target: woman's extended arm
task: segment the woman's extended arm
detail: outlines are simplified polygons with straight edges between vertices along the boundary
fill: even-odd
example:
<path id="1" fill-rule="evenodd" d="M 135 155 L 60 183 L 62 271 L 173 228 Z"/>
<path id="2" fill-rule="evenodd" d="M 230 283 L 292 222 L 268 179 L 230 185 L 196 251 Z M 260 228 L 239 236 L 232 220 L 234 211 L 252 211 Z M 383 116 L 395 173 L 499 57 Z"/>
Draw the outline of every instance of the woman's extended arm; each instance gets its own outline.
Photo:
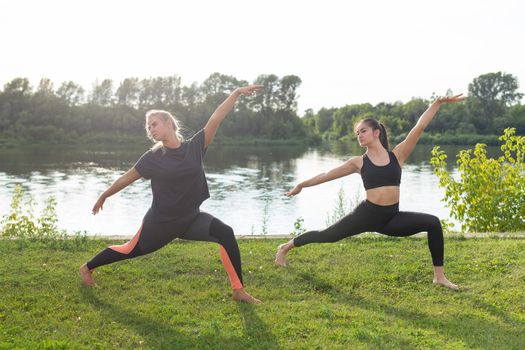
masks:
<path id="1" fill-rule="evenodd" d="M 139 172 L 134 168 L 132 168 L 129 170 L 119 178 L 105 191 L 101 194 L 94 206 L 92 210 L 93 215 L 96 215 L 99 211 L 103 209 L 103 205 L 105 201 L 105 199 L 109 197 L 118 192 L 140 178 L 142 177 Z"/>
<path id="2" fill-rule="evenodd" d="M 438 97 L 427 109 L 420 117 L 418 121 L 408 134 L 404 141 L 397 145 L 393 150 L 393 151 L 401 165 L 402 165 L 412 152 L 425 129 L 434 117 L 440 108 L 441 105 L 445 103 L 453 103 L 462 101 L 467 98 L 461 94 L 452 96 Z"/>
<path id="3" fill-rule="evenodd" d="M 211 143 L 215 135 L 218 128 L 228 113 L 232 110 L 234 106 L 236 101 L 240 95 L 251 95 L 255 92 L 260 90 L 264 87 L 261 85 L 251 85 L 235 89 L 226 99 L 214 112 L 209 119 L 207 123 L 204 128 L 205 138 L 205 149 Z"/>
<path id="4" fill-rule="evenodd" d="M 341 165 L 328 171 L 329 172 L 322 173 L 300 183 L 296 186 L 290 191 L 285 194 L 288 196 L 292 196 L 296 195 L 301 192 L 302 188 L 306 187 L 310 187 L 342 177 L 359 171 L 360 167 L 359 161 L 362 161 L 362 157 L 354 157 Z"/>

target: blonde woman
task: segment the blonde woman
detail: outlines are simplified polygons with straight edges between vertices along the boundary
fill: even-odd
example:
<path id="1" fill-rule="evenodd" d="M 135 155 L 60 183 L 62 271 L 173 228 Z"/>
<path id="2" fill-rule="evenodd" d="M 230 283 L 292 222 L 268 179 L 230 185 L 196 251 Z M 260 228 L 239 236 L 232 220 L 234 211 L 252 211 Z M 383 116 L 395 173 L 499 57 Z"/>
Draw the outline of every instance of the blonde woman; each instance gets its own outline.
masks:
<path id="1" fill-rule="evenodd" d="M 233 290 L 233 300 L 257 304 L 261 302 L 245 291 L 243 282 L 240 252 L 232 228 L 213 216 L 198 209 L 201 203 L 209 197 L 208 187 L 203 167 L 203 158 L 221 123 L 234 106 L 237 99 L 242 95 L 251 95 L 263 87 L 259 85 L 251 85 L 236 89 L 213 113 L 204 128 L 200 130 L 189 140 L 184 140 L 179 133 L 180 129 L 178 121 L 168 112 L 160 110 L 152 110 L 146 113 L 146 130 L 149 137 L 158 143 L 144 154 L 134 166 L 117 180 L 105 191 L 99 197 L 92 210 L 94 216 L 102 209 L 106 199 L 141 178 L 150 179 L 153 197 L 152 204 L 144 218 L 141 227 L 133 238 L 125 244 L 106 248 L 79 269 L 83 282 L 88 285 L 94 285 L 92 273 L 94 269 L 114 262 L 147 254 L 159 249 L 176 238 L 191 240 L 217 242 L 220 246 L 221 260 L 228 274 Z"/>

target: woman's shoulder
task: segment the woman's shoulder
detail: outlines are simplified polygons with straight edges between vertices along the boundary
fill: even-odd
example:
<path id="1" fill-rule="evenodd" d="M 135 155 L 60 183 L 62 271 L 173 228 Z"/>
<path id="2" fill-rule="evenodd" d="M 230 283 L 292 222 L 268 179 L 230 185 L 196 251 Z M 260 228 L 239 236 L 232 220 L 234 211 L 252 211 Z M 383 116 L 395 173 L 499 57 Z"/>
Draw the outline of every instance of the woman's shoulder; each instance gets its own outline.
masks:
<path id="1" fill-rule="evenodd" d="M 354 156 L 349 159 L 352 160 L 355 162 L 359 163 L 363 163 L 363 161 L 366 157 L 367 159 L 367 155 L 366 153 L 362 153 L 364 154 Z"/>
<path id="2" fill-rule="evenodd" d="M 140 159 L 145 160 L 152 160 L 162 156 L 167 151 L 163 150 L 163 147 L 152 147 L 144 152 L 140 158 Z"/>
<path id="3" fill-rule="evenodd" d="M 364 159 L 366 156 L 366 152 L 365 154 L 354 156 L 350 158 L 350 159 L 346 162 L 356 168 L 355 169 L 355 170 L 360 171 L 363 165 Z"/>
<path id="4" fill-rule="evenodd" d="M 147 150 L 143 153 L 143 157 L 151 157 L 157 154 L 163 153 L 162 152 L 162 146 L 160 147 L 153 147 Z"/>

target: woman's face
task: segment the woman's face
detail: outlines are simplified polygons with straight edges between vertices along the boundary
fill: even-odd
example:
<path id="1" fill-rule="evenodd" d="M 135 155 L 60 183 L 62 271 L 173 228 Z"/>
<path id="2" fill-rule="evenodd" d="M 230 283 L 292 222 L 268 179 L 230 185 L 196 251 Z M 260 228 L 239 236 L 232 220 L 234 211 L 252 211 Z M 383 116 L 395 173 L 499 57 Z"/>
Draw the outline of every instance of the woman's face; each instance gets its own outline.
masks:
<path id="1" fill-rule="evenodd" d="M 374 133 L 374 130 L 364 122 L 360 122 L 355 128 L 355 132 L 359 145 L 364 147 L 370 144 L 374 141 L 374 139 L 378 137 L 378 133 Z"/>
<path id="2" fill-rule="evenodd" d="M 160 118 L 154 115 L 148 117 L 147 122 L 147 129 L 148 131 L 155 141 L 161 141 L 166 139 L 169 132 L 169 126 L 167 122 Z"/>

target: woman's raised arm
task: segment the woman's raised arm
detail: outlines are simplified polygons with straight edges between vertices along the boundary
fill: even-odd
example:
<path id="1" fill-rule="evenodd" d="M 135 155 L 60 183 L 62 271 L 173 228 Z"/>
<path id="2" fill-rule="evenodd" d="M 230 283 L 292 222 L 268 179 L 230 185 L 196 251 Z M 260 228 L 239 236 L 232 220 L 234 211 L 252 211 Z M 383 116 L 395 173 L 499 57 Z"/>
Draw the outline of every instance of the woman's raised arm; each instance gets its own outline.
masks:
<path id="1" fill-rule="evenodd" d="M 466 98 L 462 93 L 454 96 L 450 96 L 438 97 L 427 109 L 420 117 L 418 121 L 408 134 L 404 140 L 393 149 L 393 151 L 401 165 L 402 165 L 412 152 L 425 129 L 434 117 L 440 108 L 441 105 L 445 103 L 453 103 L 465 100 Z"/>
<path id="2" fill-rule="evenodd" d="M 257 91 L 261 90 L 264 87 L 261 85 L 248 85 L 250 86 L 241 87 L 236 89 L 221 103 L 210 117 L 207 123 L 204 128 L 205 138 L 205 143 L 204 148 L 207 148 L 212 141 L 215 135 L 218 128 L 226 116 L 233 108 L 237 100 L 240 95 L 251 95 Z"/>

